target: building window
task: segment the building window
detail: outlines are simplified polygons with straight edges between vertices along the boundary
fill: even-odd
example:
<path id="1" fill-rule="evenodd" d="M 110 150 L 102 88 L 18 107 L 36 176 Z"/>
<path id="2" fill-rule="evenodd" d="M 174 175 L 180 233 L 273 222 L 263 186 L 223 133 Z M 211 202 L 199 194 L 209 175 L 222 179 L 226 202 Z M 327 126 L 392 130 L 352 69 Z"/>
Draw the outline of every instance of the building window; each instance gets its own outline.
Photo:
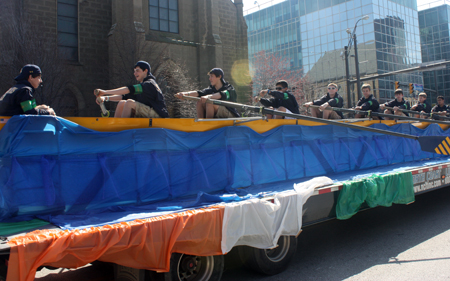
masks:
<path id="1" fill-rule="evenodd" d="M 178 0 L 150 0 L 149 3 L 150 25 L 150 29 L 154 30 L 174 33 L 178 33 Z"/>
<path id="2" fill-rule="evenodd" d="M 78 61 L 78 0 L 58 0 L 57 5 L 57 21 L 58 43 L 58 52 L 60 57 L 69 60 L 74 61 Z"/>

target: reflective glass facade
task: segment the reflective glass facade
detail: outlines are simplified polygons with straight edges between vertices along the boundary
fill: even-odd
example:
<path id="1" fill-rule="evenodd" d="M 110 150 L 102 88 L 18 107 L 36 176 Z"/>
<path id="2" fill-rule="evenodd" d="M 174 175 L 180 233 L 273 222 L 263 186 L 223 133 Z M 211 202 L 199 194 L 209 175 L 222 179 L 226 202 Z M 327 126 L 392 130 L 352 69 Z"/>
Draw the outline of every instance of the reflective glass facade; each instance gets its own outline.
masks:
<path id="1" fill-rule="evenodd" d="M 450 40 L 449 36 L 450 22 L 450 5 L 443 5 L 441 6 L 425 10 L 419 12 L 420 37 L 421 41 L 422 57 L 424 63 L 441 60 L 450 60 Z M 450 102 L 450 69 L 446 69 L 433 71 L 423 73 L 424 79 L 424 87 L 427 89 L 437 90 L 437 94 L 430 91 L 431 97 L 431 102 L 435 104 L 437 95 L 443 95 L 447 103 Z"/>
<path id="2" fill-rule="evenodd" d="M 303 68 L 303 73 L 308 75 L 311 82 L 318 83 L 326 83 L 345 79 L 345 63 L 341 56 L 344 48 L 349 42 L 348 27 L 352 31 L 357 21 L 364 15 L 369 15 L 369 19 L 359 21 L 356 30 L 361 77 L 370 74 L 379 74 L 415 66 L 421 62 L 420 43 L 417 4 L 415 0 L 289 0 L 246 16 L 248 27 L 249 59 L 251 59 L 260 51 L 273 52 L 289 59 L 291 68 Z M 393 98 L 394 86 L 394 81 L 400 81 L 406 93 L 408 83 L 423 84 L 423 79 L 420 73 L 409 73 L 378 79 L 376 86 L 376 95 L 382 101 Z M 349 57 L 351 77 L 355 79 L 355 66 L 354 57 Z M 349 55 L 355 54 L 353 46 Z"/>

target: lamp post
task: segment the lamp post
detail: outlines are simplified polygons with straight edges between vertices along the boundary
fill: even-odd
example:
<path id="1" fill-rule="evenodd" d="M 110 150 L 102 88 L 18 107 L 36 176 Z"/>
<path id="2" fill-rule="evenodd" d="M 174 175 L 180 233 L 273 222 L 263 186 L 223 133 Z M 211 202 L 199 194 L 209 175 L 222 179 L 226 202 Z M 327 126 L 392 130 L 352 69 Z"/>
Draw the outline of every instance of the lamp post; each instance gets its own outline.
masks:
<path id="1" fill-rule="evenodd" d="M 344 49 L 345 60 L 346 76 L 347 95 L 347 98 L 348 108 L 352 108 L 352 103 L 350 87 L 350 81 L 349 66 L 348 57 L 349 55 L 348 46 L 345 46 Z"/>
<path id="2" fill-rule="evenodd" d="M 355 49 L 355 67 L 357 82 L 357 87 L 358 99 L 362 97 L 360 81 L 359 64 L 357 48 L 357 44 L 356 31 L 357 25 L 361 20 L 365 20 L 369 19 L 369 15 L 364 15 L 363 17 L 358 20 L 355 24 L 353 31 L 352 33 L 349 28 L 348 30 L 347 28 L 347 33 L 351 35 L 350 36 L 347 48 L 344 48 L 345 52 L 346 66 L 347 69 L 348 67 L 348 58 L 352 43 L 354 43 Z M 350 83 L 348 82 L 347 83 L 348 87 L 347 88 L 347 92 L 348 98 L 350 95 L 350 86 L 349 88 Z M 347 82 L 350 78 L 348 72 L 347 71 Z M 351 105 L 351 103 L 349 100 L 349 105 Z"/>

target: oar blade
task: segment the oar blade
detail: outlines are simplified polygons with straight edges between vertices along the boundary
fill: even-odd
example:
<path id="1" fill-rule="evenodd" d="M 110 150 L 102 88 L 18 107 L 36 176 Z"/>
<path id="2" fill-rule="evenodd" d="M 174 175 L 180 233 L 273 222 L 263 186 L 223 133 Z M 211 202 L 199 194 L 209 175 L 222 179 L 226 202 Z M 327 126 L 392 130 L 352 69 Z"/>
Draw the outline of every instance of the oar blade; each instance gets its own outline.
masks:
<path id="1" fill-rule="evenodd" d="M 419 137 L 418 140 L 423 151 L 435 153 L 445 155 L 450 155 L 450 137 L 446 136 L 422 136 L 424 137 Z"/>

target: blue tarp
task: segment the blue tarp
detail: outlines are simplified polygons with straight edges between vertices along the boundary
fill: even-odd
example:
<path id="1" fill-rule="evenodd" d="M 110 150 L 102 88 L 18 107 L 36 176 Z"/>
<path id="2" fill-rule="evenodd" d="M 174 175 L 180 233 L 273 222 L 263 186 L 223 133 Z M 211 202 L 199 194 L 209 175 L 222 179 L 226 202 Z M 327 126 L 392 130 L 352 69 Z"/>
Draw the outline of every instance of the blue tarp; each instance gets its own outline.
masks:
<path id="1" fill-rule="evenodd" d="M 432 158 L 441 158 L 441 155 L 421 151 L 418 141 L 334 126 L 300 126 L 296 125 L 282 126 L 262 134 L 257 133 L 245 126 L 227 127 L 200 133 L 188 133 L 158 128 L 138 129 L 112 133 L 97 132 L 80 126 L 64 119 L 45 116 L 13 116 L 0 132 L 0 221 L 46 215 L 50 218 L 63 215 L 84 218 L 94 213 L 122 210 L 123 206 L 151 206 L 148 210 L 155 210 L 159 206 L 178 206 L 181 199 L 201 193 L 218 194 L 233 192 L 238 188 L 324 175 L 334 174 Z M 390 127 L 377 123 L 374 127 L 414 135 L 448 135 L 449 131 L 444 132 L 438 125 L 431 125 L 422 130 L 408 124 L 400 124 Z"/>

